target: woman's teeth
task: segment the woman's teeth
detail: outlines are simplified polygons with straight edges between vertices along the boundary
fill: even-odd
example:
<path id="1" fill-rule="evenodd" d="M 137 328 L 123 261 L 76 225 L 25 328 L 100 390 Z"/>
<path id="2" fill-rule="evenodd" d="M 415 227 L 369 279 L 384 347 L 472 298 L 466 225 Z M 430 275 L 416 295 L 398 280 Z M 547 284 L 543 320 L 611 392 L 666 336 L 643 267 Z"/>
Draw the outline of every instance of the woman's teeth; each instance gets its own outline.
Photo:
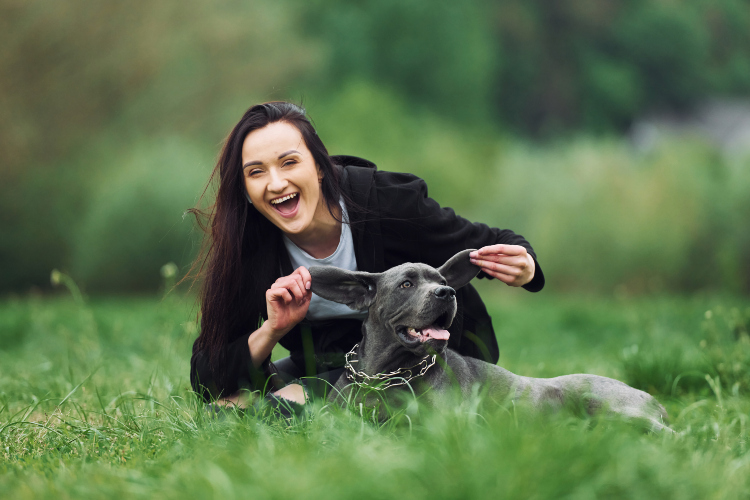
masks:
<path id="1" fill-rule="evenodd" d="M 293 198 L 297 196 L 298 193 L 292 193 L 292 194 L 279 198 L 270 201 L 271 204 L 277 204 L 282 203 Z"/>

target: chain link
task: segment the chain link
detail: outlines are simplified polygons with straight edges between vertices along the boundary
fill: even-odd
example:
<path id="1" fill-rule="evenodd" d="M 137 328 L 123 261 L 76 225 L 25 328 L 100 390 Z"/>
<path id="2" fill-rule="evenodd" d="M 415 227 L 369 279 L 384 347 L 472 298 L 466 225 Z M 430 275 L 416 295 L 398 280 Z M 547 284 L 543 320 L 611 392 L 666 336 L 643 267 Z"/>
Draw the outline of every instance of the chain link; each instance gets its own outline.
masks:
<path id="1" fill-rule="evenodd" d="M 352 365 L 352 363 L 359 363 L 358 359 L 349 359 L 357 354 L 355 352 L 358 348 L 360 344 L 355 344 L 353 348 L 345 356 L 345 367 L 347 371 L 347 378 L 355 384 L 361 387 L 374 390 L 382 390 L 401 385 L 405 385 L 415 378 L 423 376 L 436 362 L 436 355 L 429 355 L 424 358 L 417 364 L 407 368 L 400 368 L 394 371 L 387 373 L 381 373 L 374 375 L 369 375 L 361 371 L 357 371 Z M 416 375 L 411 371 L 421 366 L 422 367 Z"/>

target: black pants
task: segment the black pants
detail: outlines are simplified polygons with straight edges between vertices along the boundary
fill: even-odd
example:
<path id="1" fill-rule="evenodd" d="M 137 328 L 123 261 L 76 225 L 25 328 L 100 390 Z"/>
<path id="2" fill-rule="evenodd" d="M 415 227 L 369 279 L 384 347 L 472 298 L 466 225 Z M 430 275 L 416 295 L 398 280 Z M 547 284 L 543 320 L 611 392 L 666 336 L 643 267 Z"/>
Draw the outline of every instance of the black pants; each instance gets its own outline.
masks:
<path id="1" fill-rule="evenodd" d="M 295 362 L 291 357 L 285 357 L 273 363 L 279 375 L 285 383 L 291 383 L 293 382 L 302 384 L 309 396 L 313 396 L 317 398 L 325 398 L 329 394 L 339 378 L 345 372 L 343 367 L 321 371 L 313 377 L 306 377 L 304 367 Z"/>

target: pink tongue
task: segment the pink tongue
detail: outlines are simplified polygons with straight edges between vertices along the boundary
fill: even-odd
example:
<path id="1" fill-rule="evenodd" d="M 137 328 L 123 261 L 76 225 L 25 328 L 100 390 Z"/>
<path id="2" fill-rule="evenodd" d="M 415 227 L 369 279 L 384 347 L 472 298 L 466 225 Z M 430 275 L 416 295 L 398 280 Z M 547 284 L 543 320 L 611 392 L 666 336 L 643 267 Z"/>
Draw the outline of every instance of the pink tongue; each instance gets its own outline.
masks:
<path id="1" fill-rule="evenodd" d="M 422 329 L 422 334 L 428 337 L 441 340 L 448 340 L 450 335 L 448 331 L 446 330 L 436 328 L 436 327 L 431 326 L 426 328 Z"/>
<path id="2" fill-rule="evenodd" d="M 280 212 L 284 214 L 291 213 L 295 209 L 299 199 L 299 196 L 295 196 L 295 197 L 291 199 L 275 205 L 276 209 L 280 211 Z"/>

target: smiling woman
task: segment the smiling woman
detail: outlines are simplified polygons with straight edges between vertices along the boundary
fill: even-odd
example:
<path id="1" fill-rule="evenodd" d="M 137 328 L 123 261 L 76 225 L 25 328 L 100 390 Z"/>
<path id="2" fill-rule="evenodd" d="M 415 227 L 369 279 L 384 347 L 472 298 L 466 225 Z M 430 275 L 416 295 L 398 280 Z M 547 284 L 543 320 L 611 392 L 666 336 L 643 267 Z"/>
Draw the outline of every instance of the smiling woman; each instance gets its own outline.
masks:
<path id="1" fill-rule="evenodd" d="M 428 197 L 425 182 L 413 175 L 378 171 L 371 162 L 352 156 L 330 156 L 301 107 L 285 102 L 272 102 L 251 107 L 230 133 L 209 182 L 218 177 L 219 187 L 215 204 L 208 211 L 192 210 L 198 219 L 208 218 L 207 245 L 189 273 L 201 279 L 201 331 L 192 348 L 191 379 L 194 390 L 206 401 L 241 403 L 242 389 L 266 392 L 304 403 L 305 393 L 297 382 L 305 375 L 316 377 L 303 382 L 309 393 L 321 394 L 342 375 L 346 355 L 361 338 L 361 325 L 368 311 L 353 310 L 317 296 L 310 291 L 312 279 L 307 268 L 314 265 L 334 266 L 352 271 L 380 272 L 406 262 L 421 262 L 438 267 L 462 249 L 479 248 L 470 259 L 483 270 L 479 277 L 492 278 L 536 292 L 544 286 L 544 278 L 529 242 L 513 232 L 467 221 Z M 469 284 L 456 292 L 458 313 L 451 327 L 437 332 L 459 353 L 497 362 L 498 348 L 490 318 L 476 290 Z M 272 365 L 269 354 L 277 343 L 289 350 L 290 356 Z"/>
<path id="2" fill-rule="evenodd" d="M 286 122 L 276 122 L 249 134 L 244 141 L 242 148 L 242 156 L 245 185 L 249 199 L 256 209 L 276 226 L 298 246 L 314 257 L 322 258 L 332 254 L 337 246 L 341 223 L 328 207 L 321 193 L 320 185 L 324 176 L 304 142 L 298 129 Z M 340 212 L 335 205 L 333 212 Z"/>

